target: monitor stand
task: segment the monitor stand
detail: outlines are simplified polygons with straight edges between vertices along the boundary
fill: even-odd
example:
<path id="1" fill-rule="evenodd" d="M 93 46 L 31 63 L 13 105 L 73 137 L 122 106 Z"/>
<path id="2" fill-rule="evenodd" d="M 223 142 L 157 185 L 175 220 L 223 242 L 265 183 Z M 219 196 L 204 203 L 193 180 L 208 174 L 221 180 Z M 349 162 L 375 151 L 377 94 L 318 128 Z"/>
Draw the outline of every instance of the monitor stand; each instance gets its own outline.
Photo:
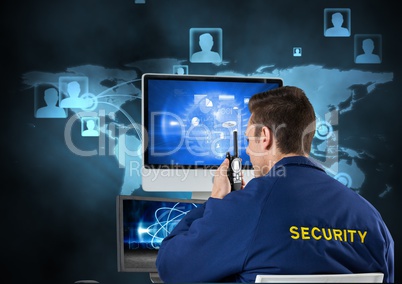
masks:
<path id="1" fill-rule="evenodd" d="M 163 283 L 163 282 L 160 278 L 158 273 L 156 272 L 150 272 L 149 274 L 151 282 L 154 283 Z"/>
<path id="2" fill-rule="evenodd" d="M 192 192 L 192 194 L 191 198 L 193 199 L 206 200 L 210 197 L 211 193 L 212 192 Z"/>

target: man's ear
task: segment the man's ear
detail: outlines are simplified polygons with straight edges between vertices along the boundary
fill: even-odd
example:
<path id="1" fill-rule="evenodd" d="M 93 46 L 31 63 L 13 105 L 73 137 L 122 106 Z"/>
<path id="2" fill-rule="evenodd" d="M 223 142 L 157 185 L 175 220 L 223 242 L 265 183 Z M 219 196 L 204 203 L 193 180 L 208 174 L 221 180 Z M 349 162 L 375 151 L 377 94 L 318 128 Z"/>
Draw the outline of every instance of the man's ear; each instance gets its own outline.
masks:
<path id="1" fill-rule="evenodd" d="M 263 126 L 261 130 L 261 139 L 260 143 L 263 145 L 261 145 L 263 148 L 268 150 L 271 146 L 273 142 L 273 139 L 271 130 L 267 127 Z"/>

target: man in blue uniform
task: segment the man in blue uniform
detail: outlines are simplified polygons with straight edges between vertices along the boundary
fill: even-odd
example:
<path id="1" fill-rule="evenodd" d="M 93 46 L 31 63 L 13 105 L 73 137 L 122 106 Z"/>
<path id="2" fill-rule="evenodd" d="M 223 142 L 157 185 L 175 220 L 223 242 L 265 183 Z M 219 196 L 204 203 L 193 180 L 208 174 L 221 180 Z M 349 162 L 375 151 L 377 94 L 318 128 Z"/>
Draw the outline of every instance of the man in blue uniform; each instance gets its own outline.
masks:
<path id="1" fill-rule="evenodd" d="M 156 263 L 161 280 L 168 282 L 254 282 L 257 274 L 314 274 L 384 272 L 384 282 L 394 282 L 394 241 L 378 211 L 364 198 L 325 173 L 323 169 L 308 158 L 315 129 L 315 112 L 303 90 L 288 85 L 263 93 L 254 95 L 248 103 L 251 115 L 246 132 L 248 143 L 247 152 L 253 165 L 255 177 L 240 190 L 231 192 L 230 183 L 227 177 L 228 159 L 216 170 L 211 196 L 204 204 L 188 213 L 161 245 Z"/>

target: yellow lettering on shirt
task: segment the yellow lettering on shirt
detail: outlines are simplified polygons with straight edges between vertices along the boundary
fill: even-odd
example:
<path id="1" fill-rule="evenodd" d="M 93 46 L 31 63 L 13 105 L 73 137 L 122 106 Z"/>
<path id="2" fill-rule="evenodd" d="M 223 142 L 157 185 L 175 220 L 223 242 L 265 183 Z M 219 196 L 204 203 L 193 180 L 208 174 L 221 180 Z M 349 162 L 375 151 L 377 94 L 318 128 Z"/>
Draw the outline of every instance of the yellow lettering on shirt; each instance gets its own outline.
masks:
<path id="1" fill-rule="evenodd" d="M 359 241 L 360 243 L 364 243 L 366 237 L 368 232 L 355 229 L 326 228 L 314 227 L 300 226 L 302 227 L 294 226 L 290 226 L 289 230 L 291 234 L 291 238 L 295 240 L 301 239 L 302 240 L 310 240 L 321 241 L 319 240 L 328 241 L 333 241 L 354 243 L 355 241 Z M 357 233 L 358 238 L 354 238 Z"/>
<path id="2" fill-rule="evenodd" d="M 348 231 L 350 235 L 350 242 L 352 242 L 353 244 L 354 240 L 354 234 L 356 234 L 356 230 L 348 230 Z"/>
<path id="3" fill-rule="evenodd" d="M 309 234 L 309 228 L 307 227 L 301 227 L 301 231 L 302 239 L 310 239 Z"/>
<path id="4" fill-rule="evenodd" d="M 298 232 L 298 227 L 294 226 L 292 226 L 291 228 L 290 226 L 290 231 L 292 234 L 291 238 L 296 239 L 297 239 L 301 236 L 300 235 Z"/>
<path id="5" fill-rule="evenodd" d="M 322 237 L 321 235 L 317 236 L 315 232 L 318 231 L 320 232 L 320 229 L 316 227 L 313 227 L 311 230 L 311 234 L 314 239 L 316 240 L 320 240 Z"/>
<path id="6" fill-rule="evenodd" d="M 325 239 L 329 241 L 330 239 L 331 241 L 332 237 L 331 229 L 327 228 L 329 229 L 322 228 L 323 235 Z M 328 235 L 327 233 L 328 231 Z"/>
<path id="7" fill-rule="evenodd" d="M 334 237 L 335 241 L 336 240 L 342 241 L 342 231 L 339 229 L 333 229 Z"/>
<path id="8" fill-rule="evenodd" d="M 364 240 L 367 234 L 367 231 L 364 231 L 363 233 L 360 231 L 358 231 L 358 233 L 361 239 L 361 243 L 364 243 Z"/>

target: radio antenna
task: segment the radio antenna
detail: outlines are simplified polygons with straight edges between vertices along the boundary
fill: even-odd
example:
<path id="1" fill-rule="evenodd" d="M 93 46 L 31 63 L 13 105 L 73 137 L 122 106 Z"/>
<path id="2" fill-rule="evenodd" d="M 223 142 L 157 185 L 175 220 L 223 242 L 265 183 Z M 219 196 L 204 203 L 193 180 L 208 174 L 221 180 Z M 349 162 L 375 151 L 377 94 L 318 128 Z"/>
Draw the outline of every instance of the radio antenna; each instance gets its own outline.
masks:
<path id="1" fill-rule="evenodd" d="M 235 130 L 233 131 L 233 135 L 234 151 L 234 157 L 238 157 L 238 145 L 237 138 L 238 138 L 237 134 L 237 130 Z"/>

